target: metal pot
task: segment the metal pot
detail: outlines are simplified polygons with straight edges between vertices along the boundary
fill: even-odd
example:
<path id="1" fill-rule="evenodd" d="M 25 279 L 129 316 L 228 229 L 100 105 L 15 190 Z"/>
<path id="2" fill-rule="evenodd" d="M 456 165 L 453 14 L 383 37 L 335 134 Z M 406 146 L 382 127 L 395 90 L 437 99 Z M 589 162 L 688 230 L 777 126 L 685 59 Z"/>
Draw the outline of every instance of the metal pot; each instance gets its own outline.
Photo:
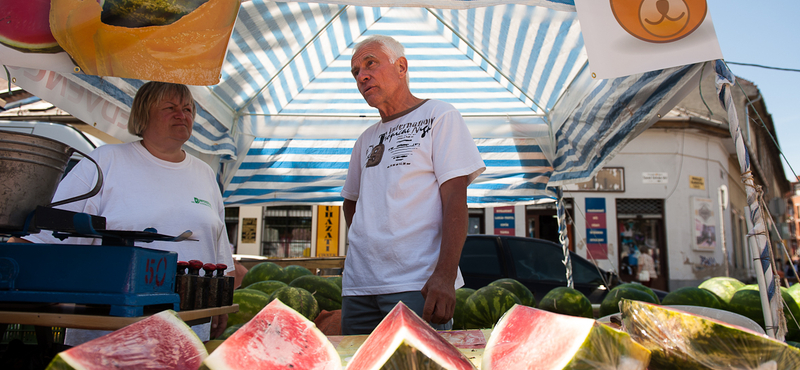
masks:
<path id="1" fill-rule="evenodd" d="M 0 232 L 11 233 L 25 230 L 27 217 L 39 206 L 56 206 L 88 198 L 97 194 L 102 186 L 102 173 L 98 165 L 91 157 L 60 142 L 44 137 L 23 133 L 0 131 Z M 94 188 L 88 193 L 55 203 L 51 202 L 58 184 L 62 177 L 70 157 L 75 151 L 89 159 L 98 167 L 98 181 Z M 37 231 L 30 227 L 24 231 L 33 232 Z"/>

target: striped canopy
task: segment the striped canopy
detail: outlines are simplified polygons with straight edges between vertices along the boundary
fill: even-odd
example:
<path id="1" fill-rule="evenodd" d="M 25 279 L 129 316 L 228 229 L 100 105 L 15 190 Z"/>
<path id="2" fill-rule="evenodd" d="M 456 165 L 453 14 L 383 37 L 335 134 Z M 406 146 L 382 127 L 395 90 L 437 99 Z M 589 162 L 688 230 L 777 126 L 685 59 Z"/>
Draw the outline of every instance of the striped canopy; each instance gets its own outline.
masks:
<path id="1" fill-rule="evenodd" d="M 364 102 L 349 71 L 353 45 L 367 36 L 378 33 L 392 36 L 405 45 L 409 65 L 411 90 L 417 97 L 445 100 L 461 111 L 488 168 L 468 189 L 469 202 L 472 206 L 531 202 L 555 197 L 549 187 L 588 180 L 622 147 L 675 105 L 689 81 L 699 73 L 700 65 L 690 65 L 608 80 L 592 78 L 573 0 L 528 0 L 513 4 L 500 1 L 423 0 L 419 1 L 377 1 L 351 0 L 332 3 L 275 2 L 256 0 L 242 3 L 217 85 L 191 88 L 200 106 L 189 149 L 219 161 L 219 178 L 227 205 L 297 203 L 336 203 L 342 200 L 339 194 L 345 178 L 351 149 L 360 132 L 379 120 L 378 112 Z M 130 107 L 133 95 L 143 81 L 81 75 L 64 75 L 66 79 L 123 108 Z M 36 94 L 35 87 L 21 86 Z M 123 140 L 133 139 L 119 133 Z"/>

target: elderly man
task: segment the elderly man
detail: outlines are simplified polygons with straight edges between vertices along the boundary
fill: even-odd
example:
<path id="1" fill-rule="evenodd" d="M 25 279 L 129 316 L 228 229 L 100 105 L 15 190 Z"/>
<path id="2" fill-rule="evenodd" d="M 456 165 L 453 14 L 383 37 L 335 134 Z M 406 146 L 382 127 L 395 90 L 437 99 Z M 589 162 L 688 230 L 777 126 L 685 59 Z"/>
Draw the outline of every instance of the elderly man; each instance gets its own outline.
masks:
<path id="1" fill-rule="evenodd" d="M 460 114 L 452 105 L 439 101 L 416 98 L 409 90 L 408 65 L 403 46 L 391 37 L 374 35 L 355 46 L 351 64 L 351 70 L 361 94 L 370 106 L 378 109 L 381 120 L 367 129 L 358 139 L 353 149 L 346 181 L 343 190 L 345 219 L 349 229 L 349 245 L 343 278 L 342 334 L 369 334 L 400 300 L 437 329 L 451 329 L 455 304 L 455 289 L 464 284 L 458 265 L 467 230 L 466 188 L 486 168 Z"/>

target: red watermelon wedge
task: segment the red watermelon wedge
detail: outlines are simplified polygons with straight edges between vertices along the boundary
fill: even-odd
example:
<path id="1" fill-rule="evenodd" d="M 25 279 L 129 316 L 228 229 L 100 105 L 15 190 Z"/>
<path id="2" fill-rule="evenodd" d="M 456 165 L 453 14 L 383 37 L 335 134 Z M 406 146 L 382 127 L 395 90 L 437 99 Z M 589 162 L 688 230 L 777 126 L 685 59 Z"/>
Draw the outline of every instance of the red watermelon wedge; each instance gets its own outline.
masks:
<path id="1" fill-rule="evenodd" d="M 52 360 L 47 369 L 80 369 L 84 370 L 127 369 L 178 369 L 195 370 L 208 355 L 203 343 L 185 322 L 172 310 L 166 310 L 103 336 L 60 353 Z"/>
<path id="2" fill-rule="evenodd" d="M 254 370 L 263 369 L 328 370 L 342 370 L 341 359 L 334 347 L 324 334 L 320 332 L 312 322 L 280 301 L 275 299 L 221 344 L 203 363 L 203 368 L 215 370 L 230 369 Z"/>
<path id="3" fill-rule="evenodd" d="M 476 369 L 473 365 L 459 350 L 440 335 L 404 304 L 400 301 L 380 323 L 359 348 L 347 366 L 347 370 L 374 370 L 387 368 L 398 369 L 440 369 L 457 370 Z"/>
<path id="4" fill-rule="evenodd" d="M 515 305 L 505 314 L 494 328 L 488 341 L 482 359 L 481 370 L 536 369 L 548 370 L 575 369 L 647 369 L 651 352 L 632 340 L 627 334 L 588 318 L 569 316 L 520 305 Z"/>

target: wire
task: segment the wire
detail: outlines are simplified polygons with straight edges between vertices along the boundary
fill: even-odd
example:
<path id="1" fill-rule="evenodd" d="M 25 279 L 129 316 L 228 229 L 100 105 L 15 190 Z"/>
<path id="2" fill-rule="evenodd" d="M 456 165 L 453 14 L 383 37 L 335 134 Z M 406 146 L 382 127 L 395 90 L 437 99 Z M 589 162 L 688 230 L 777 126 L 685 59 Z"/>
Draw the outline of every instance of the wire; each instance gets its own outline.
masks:
<path id="1" fill-rule="evenodd" d="M 756 67 L 760 68 L 776 70 L 783 71 L 796 72 L 800 72 L 800 69 L 789 68 L 775 67 L 749 63 L 743 63 L 739 62 L 725 61 L 726 64 L 730 64 L 744 66 Z"/>

